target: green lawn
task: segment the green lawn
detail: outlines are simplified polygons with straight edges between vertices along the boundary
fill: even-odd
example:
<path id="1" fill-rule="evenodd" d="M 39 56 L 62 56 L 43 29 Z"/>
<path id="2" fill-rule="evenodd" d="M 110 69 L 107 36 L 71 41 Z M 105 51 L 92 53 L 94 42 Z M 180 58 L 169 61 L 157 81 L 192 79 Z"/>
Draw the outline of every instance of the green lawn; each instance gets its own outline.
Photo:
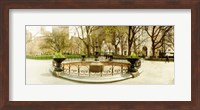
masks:
<path id="1" fill-rule="evenodd" d="M 166 61 L 166 58 L 148 58 L 150 59 L 146 59 L 144 60 L 155 61 Z M 174 61 L 174 58 L 169 58 L 169 61 L 172 62 Z"/>
<path id="2" fill-rule="evenodd" d="M 53 55 L 26 55 L 27 60 L 28 59 L 32 59 L 43 60 L 52 59 L 53 57 Z"/>
<path id="3" fill-rule="evenodd" d="M 29 59 L 43 60 L 53 59 L 53 55 L 26 55 L 26 58 Z M 82 58 L 81 55 L 64 55 L 66 59 L 67 58 Z M 85 57 L 88 58 L 94 58 L 94 56 L 89 56 L 91 57 Z"/>

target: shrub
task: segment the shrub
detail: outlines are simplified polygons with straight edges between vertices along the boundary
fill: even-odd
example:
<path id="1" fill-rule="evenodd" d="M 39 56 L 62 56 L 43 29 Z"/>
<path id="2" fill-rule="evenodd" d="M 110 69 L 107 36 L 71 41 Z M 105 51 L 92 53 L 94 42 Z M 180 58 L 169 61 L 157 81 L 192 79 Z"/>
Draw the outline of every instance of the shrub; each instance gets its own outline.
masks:
<path id="1" fill-rule="evenodd" d="M 56 52 L 53 58 L 65 58 L 65 57 L 62 53 L 58 52 Z"/>
<path id="2" fill-rule="evenodd" d="M 130 56 L 127 57 L 129 58 L 139 58 L 133 51 Z"/>

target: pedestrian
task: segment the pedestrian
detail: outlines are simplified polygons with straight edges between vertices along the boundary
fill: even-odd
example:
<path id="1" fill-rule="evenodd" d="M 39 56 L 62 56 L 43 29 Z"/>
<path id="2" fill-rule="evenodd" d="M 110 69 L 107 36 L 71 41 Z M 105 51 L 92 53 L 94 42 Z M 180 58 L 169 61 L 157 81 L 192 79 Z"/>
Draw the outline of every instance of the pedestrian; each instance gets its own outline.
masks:
<path id="1" fill-rule="evenodd" d="M 169 64 L 169 57 L 167 53 L 166 55 L 166 59 L 165 63 L 168 62 Z"/>

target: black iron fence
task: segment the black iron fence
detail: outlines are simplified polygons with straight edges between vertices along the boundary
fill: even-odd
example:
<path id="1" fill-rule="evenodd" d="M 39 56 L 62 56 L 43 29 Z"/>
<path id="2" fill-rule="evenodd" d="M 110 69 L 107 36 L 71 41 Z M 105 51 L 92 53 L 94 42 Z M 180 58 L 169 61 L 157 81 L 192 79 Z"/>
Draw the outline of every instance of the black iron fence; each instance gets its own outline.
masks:
<path id="1" fill-rule="evenodd" d="M 137 70 L 141 65 L 141 64 L 140 60 L 134 59 L 138 61 L 134 62 L 131 62 L 125 58 L 117 58 L 100 56 L 99 58 L 98 56 L 98 60 L 94 58 L 66 58 L 62 63 L 62 64 L 60 63 L 61 66 L 60 67 L 57 61 L 56 63 L 54 58 L 53 62 L 53 66 L 58 69 L 54 69 L 55 71 L 60 70 L 60 72 L 64 75 L 81 76 L 101 76 L 106 76 L 110 75 L 112 76 L 118 74 L 124 74 L 137 71 Z"/>
<path id="2" fill-rule="evenodd" d="M 80 62 L 76 60 L 76 62 L 67 62 L 67 60 L 61 64 L 64 66 L 62 66 L 64 71 L 63 70 L 63 74 L 80 76 L 106 76 L 111 75 L 111 76 L 119 74 L 124 74 L 128 72 L 128 68 L 130 64 L 126 62 L 125 63 L 121 62 L 113 62 L 105 61 L 101 61 L 95 64 L 93 61 L 88 61 Z M 93 71 L 91 71 L 94 65 L 97 66 L 93 69 L 97 69 L 96 70 L 100 68 L 101 68 L 100 70 L 95 72 Z"/>

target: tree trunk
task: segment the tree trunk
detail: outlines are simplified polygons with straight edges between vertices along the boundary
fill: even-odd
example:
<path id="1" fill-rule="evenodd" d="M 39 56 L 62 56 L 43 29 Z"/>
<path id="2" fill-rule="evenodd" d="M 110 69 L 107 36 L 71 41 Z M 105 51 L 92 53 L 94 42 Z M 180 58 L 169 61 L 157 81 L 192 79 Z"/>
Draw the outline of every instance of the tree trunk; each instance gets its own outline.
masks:
<path id="1" fill-rule="evenodd" d="M 87 55 L 90 56 L 90 46 L 88 45 L 86 46 L 87 50 Z"/>
<path id="2" fill-rule="evenodd" d="M 136 42 L 134 38 L 133 43 L 134 49 L 134 53 L 137 54 Z"/>
<path id="3" fill-rule="evenodd" d="M 131 46 L 132 45 L 128 44 L 128 56 L 132 55 L 131 54 Z"/>
<path id="4" fill-rule="evenodd" d="M 123 57 L 123 45 L 121 45 L 121 54 Z"/>
<path id="5" fill-rule="evenodd" d="M 155 58 L 155 48 L 152 43 L 152 57 Z"/>
<path id="6" fill-rule="evenodd" d="M 95 47 L 94 46 L 92 47 L 93 55 L 95 55 Z"/>
<path id="7" fill-rule="evenodd" d="M 117 45 L 115 45 L 115 55 L 117 55 Z"/>
<path id="8" fill-rule="evenodd" d="M 102 53 L 102 47 L 103 46 L 99 45 L 99 50 L 101 56 Z"/>

